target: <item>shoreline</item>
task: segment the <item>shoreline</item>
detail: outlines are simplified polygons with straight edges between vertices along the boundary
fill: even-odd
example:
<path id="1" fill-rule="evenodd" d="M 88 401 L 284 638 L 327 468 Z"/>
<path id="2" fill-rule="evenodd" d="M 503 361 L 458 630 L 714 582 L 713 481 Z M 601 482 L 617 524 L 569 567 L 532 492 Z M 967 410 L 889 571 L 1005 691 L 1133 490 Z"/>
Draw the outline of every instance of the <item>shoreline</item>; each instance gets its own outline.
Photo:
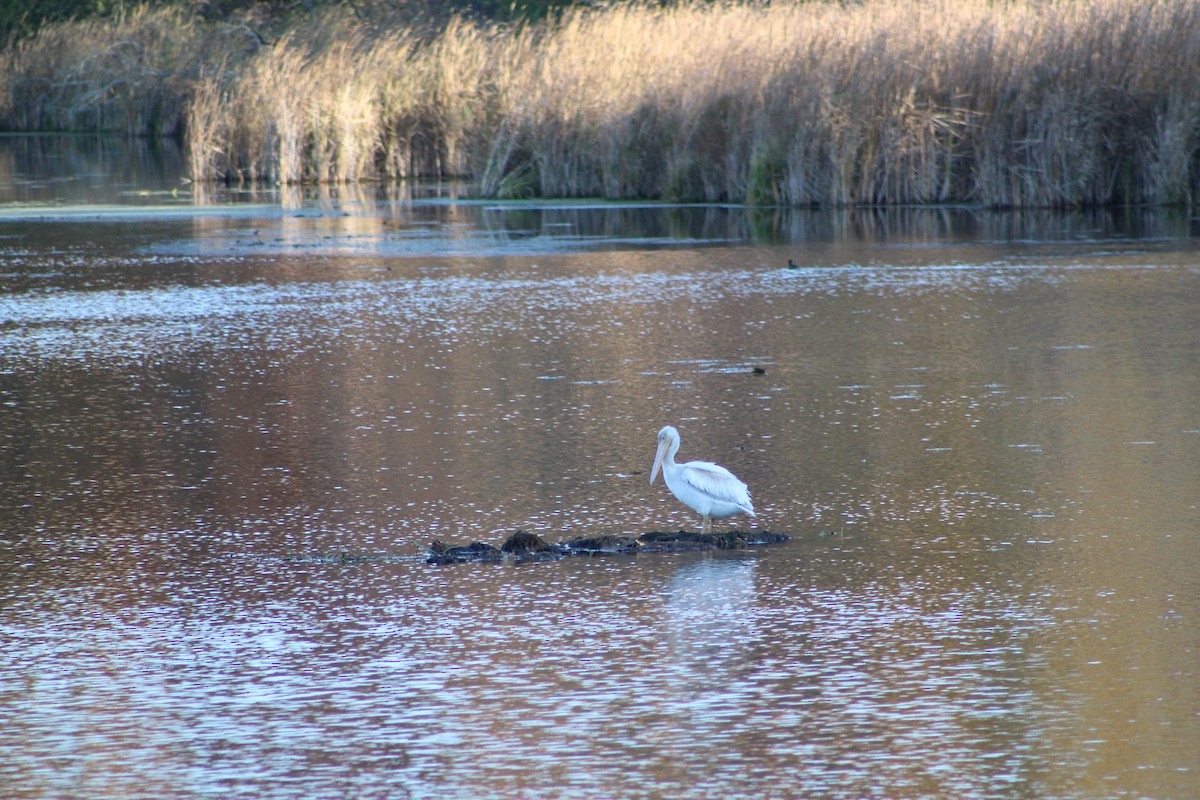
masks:
<path id="1" fill-rule="evenodd" d="M 554 21 L 516 27 L 454 18 L 435 34 L 404 28 L 378 29 L 336 8 L 283 34 L 267 47 L 178 9 L 140 10 L 109 20 L 51 24 L 0 53 L 0 126 L 7 130 L 118 130 L 125 136 L 182 136 L 191 180 L 209 183 L 341 184 L 382 180 L 465 177 L 485 198 L 582 197 L 794 208 L 892 207 L 961 204 L 989 208 L 1069 208 L 1132 205 L 1192 206 L 1200 184 L 1200 7 L 1185 0 L 1165 0 L 1149 9 L 1135 0 L 1071 4 L 869 0 L 853 5 L 830 3 L 631 5 L 569 10 Z M 130 46 L 145 55 L 141 61 L 121 57 Z"/>

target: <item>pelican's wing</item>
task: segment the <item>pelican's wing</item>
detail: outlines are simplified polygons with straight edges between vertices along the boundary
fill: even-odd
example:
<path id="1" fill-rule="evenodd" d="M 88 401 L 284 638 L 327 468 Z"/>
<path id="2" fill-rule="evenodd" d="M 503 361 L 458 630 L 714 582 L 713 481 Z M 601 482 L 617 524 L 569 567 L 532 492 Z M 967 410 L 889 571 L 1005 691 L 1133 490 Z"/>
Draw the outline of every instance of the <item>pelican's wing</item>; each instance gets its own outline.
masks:
<path id="1" fill-rule="evenodd" d="M 744 509 L 748 513 L 753 514 L 753 507 L 747 485 L 725 468 L 709 462 L 693 461 L 682 465 L 681 476 L 686 483 L 697 491 L 719 501 L 730 503 Z"/>

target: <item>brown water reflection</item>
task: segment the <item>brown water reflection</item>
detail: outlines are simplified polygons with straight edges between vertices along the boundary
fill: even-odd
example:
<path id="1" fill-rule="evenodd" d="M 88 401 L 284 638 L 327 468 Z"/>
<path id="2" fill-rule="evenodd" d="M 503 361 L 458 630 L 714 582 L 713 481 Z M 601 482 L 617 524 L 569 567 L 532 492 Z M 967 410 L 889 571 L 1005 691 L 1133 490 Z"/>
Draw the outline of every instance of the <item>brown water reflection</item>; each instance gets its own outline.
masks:
<path id="1" fill-rule="evenodd" d="M 12 797 L 104 796 L 683 797 L 1189 797 L 1200 768 L 1197 638 L 1200 453 L 1200 268 L 1193 243 L 1166 217 L 1124 225 L 1046 216 L 1025 227 L 991 214 L 819 215 L 780 225 L 733 209 L 509 209 L 399 198 L 379 206 L 300 201 L 298 214 L 252 210 L 181 218 L 15 219 L 0 223 L 5 262 L 0 299 L 0 632 L 0 777 Z M 433 569 L 419 559 L 430 538 L 498 540 L 518 526 L 557 536 L 693 526 L 695 518 L 647 478 L 656 430 L 669 421 L 682 429 L 685 457 L 718 459 L 750 483 L 763 526 L 796 534 L 793 543 L 760 551 Z"/>

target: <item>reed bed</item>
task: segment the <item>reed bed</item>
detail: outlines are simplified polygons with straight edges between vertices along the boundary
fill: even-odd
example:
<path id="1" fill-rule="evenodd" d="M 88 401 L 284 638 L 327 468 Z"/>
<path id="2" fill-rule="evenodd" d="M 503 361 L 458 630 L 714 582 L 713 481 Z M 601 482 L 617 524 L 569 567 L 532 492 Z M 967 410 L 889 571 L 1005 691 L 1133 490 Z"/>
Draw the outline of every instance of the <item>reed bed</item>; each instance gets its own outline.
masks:
<path id="1" fill-rule="evenodd" d="M 112 18 L 79 20 L 47 25 L 30 38 L 18 40 L 0 52 L 0 129 L 11 131 L 119 132 L 134 135 L 179 135 L 195 81 L 204 65 L 249 55 L 254 43 L 248 32 L 231 26 L 204 24 L 183 9 L 138 7 Z"/>
<path id="2" fill-rule="evenodd" d="M 589 196 L 805 206 L 965 203 L 1002 207 L 1056 207 L 1131 203 L 1193 204 L 1200 181 L 1200 5 L 1191 0 L 864 0 L 856 3 L 806 2 L 623 5 L 571 11 L 546 26 L 500 26 L 455 20 L 434 35 L 367 24 L 336 11 L 261 47 L 241 36 L 234 45 L 215 46 L 216 33 L 175 12 L 136 12 L 107 31 L 101 23 L 53 27 L 4 54 L 8 85 L 0 89 L 0 122 L 9 128 L 76 127 L 98 116 L 136 133 L 184 131 L 197 180 L 352 181 L 454 176 L 471 178 L 487 196 Z M 97 65 L 111 63 L 127 41 L 140 42 L 142 84 L 109 90 L 113 103 L 93 115 Z M 92 94 L 70 102 L 38 92 L 38 85 L 64 92 L 74 76 L 93 83 Z M 105 59 L 71 59 L 61 51 L 82 34 Z"/>

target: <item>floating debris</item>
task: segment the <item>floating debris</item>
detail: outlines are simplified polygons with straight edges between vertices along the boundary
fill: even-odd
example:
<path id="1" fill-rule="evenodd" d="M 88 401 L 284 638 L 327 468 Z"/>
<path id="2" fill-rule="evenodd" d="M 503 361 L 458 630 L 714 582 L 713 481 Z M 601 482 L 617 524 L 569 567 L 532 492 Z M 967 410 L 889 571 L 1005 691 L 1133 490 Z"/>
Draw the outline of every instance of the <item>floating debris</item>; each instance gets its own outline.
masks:
<path id="1" fill-rule="evenodd" d="M 474 562 L 500 562 L 510 557 L 517 562 L 556 560 L 572 556 L 724 550 L 729 550 L 790 541 L 790 535 L 766 531 L 735 531 L 705 534 L 687 531 L 669 532 L 650 532 L 636 536 L 608 534 L 576 538 L 557 543 L 548 543 L 541 536 L 519 529 L 498 548 L 481 542 L 452 547 L 438 540 L 431 542 L 427 563 L 438 565 Z"/>
<path id="2" fill-rule="evenodd" d="M 430 546 L 430 557 L 426 560 L 430 563 L 450 564 L 455 563 L 480 562 L 497 562 L 503 560 L 503 552 L 491 545 L 480 542 L 473 542 L 468 545 L 451 547 L 438 540 L 434 540 Z"/>

